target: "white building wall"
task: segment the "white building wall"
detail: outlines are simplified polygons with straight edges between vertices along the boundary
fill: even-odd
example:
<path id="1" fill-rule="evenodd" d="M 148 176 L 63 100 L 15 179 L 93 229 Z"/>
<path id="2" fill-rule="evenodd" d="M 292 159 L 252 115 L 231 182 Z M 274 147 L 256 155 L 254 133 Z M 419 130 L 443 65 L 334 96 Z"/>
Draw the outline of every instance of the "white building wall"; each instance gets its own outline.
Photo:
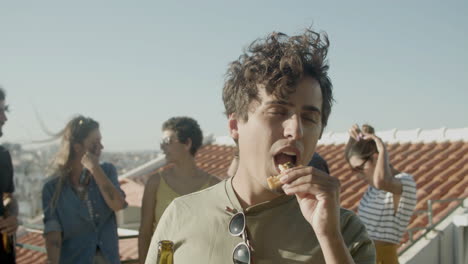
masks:
<path id="1" fill-rule="evenodd" d="M 439 224 L 435 228 L 435 229 L 427 234 L 407 250 L 404 254 L 399 257 L 400 264 L 468 264 L 468 226 L 459 226 L 454 224 L 454 218 L 457 216 L 468 214 L 468 199 L 465 199 L 465 208 L 459 208 Z"/>

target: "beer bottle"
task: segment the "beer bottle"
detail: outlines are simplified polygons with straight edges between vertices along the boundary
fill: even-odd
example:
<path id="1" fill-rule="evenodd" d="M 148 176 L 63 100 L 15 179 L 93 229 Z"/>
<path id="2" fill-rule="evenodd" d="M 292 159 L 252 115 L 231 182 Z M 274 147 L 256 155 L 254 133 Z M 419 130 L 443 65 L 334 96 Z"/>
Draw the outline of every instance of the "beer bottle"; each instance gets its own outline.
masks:
<path id="1" fill-rule="evenodd" d="M 174 251 L 173 247 L 174 245 L 172 241 L 167 240 L 163 240 L 158 242 L 158 253 L 157 264 L 172 264 L 174 263 L 173 258 Z"/>

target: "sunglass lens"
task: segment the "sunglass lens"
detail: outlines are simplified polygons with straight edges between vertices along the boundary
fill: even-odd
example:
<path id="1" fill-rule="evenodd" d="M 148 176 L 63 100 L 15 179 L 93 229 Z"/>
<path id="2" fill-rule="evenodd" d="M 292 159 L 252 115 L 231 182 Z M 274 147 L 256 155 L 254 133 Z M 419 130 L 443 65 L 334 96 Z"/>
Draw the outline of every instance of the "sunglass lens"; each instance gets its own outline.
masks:
<path id="1" fill-rule="evenodd" d="M 245 223 L 244 215 L 240 213 L 234 215 L 230 222 L 229 226 L 229 230 L 232 235 L 236 236 L 240 235 L 243 231 Z"/>
<path id="2" fill-rule="evenodd" d="M 236 264 L 249 264 L 250 262 L 250 251 L 247 246 L 248 245 L 243 244 L 239 244 L 234 250 L 233 255 L 233 262 Z"/>

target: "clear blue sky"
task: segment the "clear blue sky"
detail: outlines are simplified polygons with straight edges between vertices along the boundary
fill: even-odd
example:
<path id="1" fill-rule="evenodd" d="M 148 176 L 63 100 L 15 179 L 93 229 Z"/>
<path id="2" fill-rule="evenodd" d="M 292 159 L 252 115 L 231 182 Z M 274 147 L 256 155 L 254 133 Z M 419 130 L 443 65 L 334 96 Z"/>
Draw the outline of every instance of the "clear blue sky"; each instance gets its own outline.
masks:
<path id="1" fill-rule="evenodd" d="M 74 114 L 79 113 L 93 117 L 101 123 L 104 143 L 107 150 L 137 150 L 158 148 L 161 124 L 171 116 L 184 115 L 192 116 L 199 121 L 205 134 L 227 135 L 227 126 L 221 96 L 222 87 L 227 64 L 236 59 L 250 42 L 273 31 L 295 34 L 313 24 L 314 29 L 327 32 L 332 42 L 329 59 L 336 103 L 332 111 L 327 131 L 344 132 L 353 123 L 370 122 L 378 130 L 450 127 L 455 128 L 468 127 L 468 1 L 339 1 L 179 1 L 130 1 L 126 0 L 96 1 L 84 0 L 80 1 L 0 1 L 0 83 L 7 91 L 7 100 L 12 110 L 1 141 L 25 142 L 47 138 L 34 115 L 36 108 L 50 130 L 58 132 Z"/>

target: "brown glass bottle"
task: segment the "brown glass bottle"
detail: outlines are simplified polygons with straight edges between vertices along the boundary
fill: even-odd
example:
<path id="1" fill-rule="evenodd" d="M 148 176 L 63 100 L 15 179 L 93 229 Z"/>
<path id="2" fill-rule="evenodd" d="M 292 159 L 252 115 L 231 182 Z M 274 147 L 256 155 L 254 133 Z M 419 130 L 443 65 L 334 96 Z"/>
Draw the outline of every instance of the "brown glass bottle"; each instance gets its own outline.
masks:
<path id="1" fill-rule="evenodd" d="M 174 255 L 174 251 L 173 247 L 174 245 L 172 241 L 167 240 L 163 240 L 158 242 L 158 253 L 157 264 L 174 264 L 173 255 Z"/>

